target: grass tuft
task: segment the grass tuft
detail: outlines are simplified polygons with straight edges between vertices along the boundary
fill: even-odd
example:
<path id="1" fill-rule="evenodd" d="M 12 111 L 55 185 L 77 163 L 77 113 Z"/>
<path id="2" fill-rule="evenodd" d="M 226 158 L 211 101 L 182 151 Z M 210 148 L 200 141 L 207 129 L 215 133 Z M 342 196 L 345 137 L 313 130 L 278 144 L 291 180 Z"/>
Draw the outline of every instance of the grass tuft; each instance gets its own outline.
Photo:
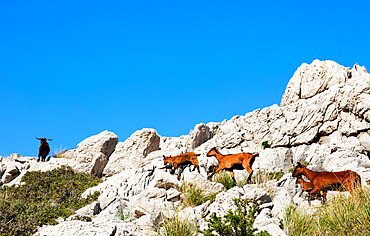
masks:
<path id="1" fill-rule="evenodd" d="M 182 187 L 182 198 L 183 204 L 187 207 L 191 206 L 192 207 L 200 205 L 204 203 L 209 200 L 212 202 L 210 203 L 214 202 L 216 197 L 217 193 L 206 194 L 205 190 L 199 187 L 195 184 L 194 184 L 183 182 Z"/>
<path id="2" fill-rule="evenodd" d="M 317 209 L 315 213 L 309 214 L 304 211 L 290 207 L 288 207 L 285 213 L 284 226 L 285 230 L 288 235 L 324 235 L 322 236 L 331 235 L 370 235 L 370 190 L 363 190 L 351 195 L 346 195 L 340 194 L 329 201 L 321 207 Z"/>
<path id="3" fill-rule="evenodd" d="M 222 183 L 227 190 L 235 186 L 233 185 L 235 184 L 230 172 L 223 170 L 221 170 L 213 176 L 212 180 L 215 182 Z"/>
<path id="4" fill-rule="evenodd" d="M 285 211 L 284 220 L 284 229 L 288 236 L 289 235 L 301 236 L 310 235 L 314 235 L 317 231 L 317 223 L 314 215 L 305 213 L 304 211 L 300 209 L 296 209 L 291 205 L 289 205 Z"/>
<path id="5" fill-rule="evenodd" d="M 198 227 L 195 221 L 193 221 L 186 217 L 180 217 L 178 213 L 176 213 L 176 214 L 169 218 L 165 218 L 163 222 L 162 221 L 161 226 L 157 225 L 154 226 L 154 231 L 156 235 L 161 236 L 189 236 L 198 235 Z"/>

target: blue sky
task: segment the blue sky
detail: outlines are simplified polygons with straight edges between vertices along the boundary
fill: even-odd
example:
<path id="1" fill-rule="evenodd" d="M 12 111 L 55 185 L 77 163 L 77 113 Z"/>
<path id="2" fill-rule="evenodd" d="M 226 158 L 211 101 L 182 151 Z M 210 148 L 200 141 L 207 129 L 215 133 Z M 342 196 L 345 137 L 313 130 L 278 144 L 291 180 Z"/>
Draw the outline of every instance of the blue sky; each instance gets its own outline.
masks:
<path id="1" fill-rule="evenodd" d="M 147 127 L 156 129 L 161 136 L 179 136 L 188 133 L 197 123 L 223 120 L 274 104 L 279 104 L 288 82 L 297 68 L 303 63 L 311 63 L 314 59 L 333 60 L 345 66 L 352 67 L 356 62 L 370 69 L 370 3 L 365 1 L 146 1 L 0 1 L 0 155 L 7 156 L 12 153 L 37 156 L 39 143 L 34 137 L 46 137 L 54 139 L 50 143 L 52 150 L 75 148 L 81 140 L 105 130 L 113 131 L 122 142 L 135 131 Z"/>

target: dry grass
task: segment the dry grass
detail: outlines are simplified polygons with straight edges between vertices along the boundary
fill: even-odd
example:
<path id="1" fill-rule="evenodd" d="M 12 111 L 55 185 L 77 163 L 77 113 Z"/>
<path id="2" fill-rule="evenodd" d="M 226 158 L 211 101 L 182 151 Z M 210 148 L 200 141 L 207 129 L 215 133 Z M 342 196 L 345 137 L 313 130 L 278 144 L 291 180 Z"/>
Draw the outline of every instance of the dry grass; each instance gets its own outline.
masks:
<path id="1" fill-rule="evenodd" d="M 165 218 L 161 225 L 155 225 L 154 228 L 155 235 L 162 236 L 191 236 L 198 235 L 198 231 L 197 233 L 198 228 L 197 223 L 187 217 L 183 217 L 181 216 L 177 213 L 174 214 L 174 215 L 168 218 Z"/>
<path id="2" fill-rule="evenodd" d="M 257 184 L 258 187 L 263 189 L 267 191 L 272 198 L 275 192 L 275 184 L 270 182 L 272 180 L 279 180 L 284 174 L 284 172 L 282 171 L 274 172 L 260 171 L 253 175 L 252 176 L 251 183 L 256 184 Z"/>
<path id="3" fill-rule="evenodd" d="M 214 201 L 217 194 L 217 193 L 206 194 L 205 190 L 199 187 L 195 184 L 194 184 L 183 182 L 182 187 L 182 202 L 185 207 L 190 207 L 188 206 L 194 207 L 202 204 L 209 200 L 212 202 Z"/>
<path id="4" fill-rule="evenodd" d="M 289 207 L 286 211 L 284 222 L 285 230 L 288 235 L 321 235 L 319 236 L 328 235 L 370 235 L 370 192 L 367 188 L 352 195 L 344 195 L 340 194 L 329 201 L 318 209 L 312 214 L 307 214 L 306 212 Z"/>
<path id="5" fill-rule="evenodd" d="M 234 188 L 234 181 L 232 177 L 231 178 L 231 173 L 227 171 L 223 170 L 221 170 L 213 176 L 212 181 L 220 183 L 224 185 L 224 186 L 227 190 L 232 188 L 233 186 Z"/>

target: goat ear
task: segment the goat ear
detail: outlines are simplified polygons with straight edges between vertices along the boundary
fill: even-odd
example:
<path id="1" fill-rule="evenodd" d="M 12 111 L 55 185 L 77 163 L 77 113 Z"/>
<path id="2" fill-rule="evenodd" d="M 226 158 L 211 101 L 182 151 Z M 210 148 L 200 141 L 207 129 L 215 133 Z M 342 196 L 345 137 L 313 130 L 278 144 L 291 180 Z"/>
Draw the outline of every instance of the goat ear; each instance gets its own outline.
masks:
<path id="1" fill-rule="evenodd" d="M 299 162 L 297 163 L 298 167 L 302 167 L 302 164 Z"/>
<path id="2" fill-rule="evenodd" d="M 47 140 L 52 141 L 52 139 L 47 138 Z"/>
<path id="3" fill-rule="evenodd" d="M 37 140 L 40 140 L 42 138 L 38 138 L 36 137 Z"/>

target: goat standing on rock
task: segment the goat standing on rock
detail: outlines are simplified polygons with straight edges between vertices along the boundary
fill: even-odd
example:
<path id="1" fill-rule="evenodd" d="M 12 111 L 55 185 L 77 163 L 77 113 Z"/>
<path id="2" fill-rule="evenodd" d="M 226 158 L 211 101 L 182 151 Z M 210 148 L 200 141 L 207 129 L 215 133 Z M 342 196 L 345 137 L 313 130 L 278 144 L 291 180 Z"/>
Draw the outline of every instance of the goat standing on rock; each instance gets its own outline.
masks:
<path id="1" fill-rule="evenodd" d="M 256 156 L 258 156 L 258 153 L 254 154 L 248 153 L 241 153 L 229 155 L 223 155 L 214 147 L 207 153 L 207 157 L 214 156 L 216 157 L 219 163 L 219 166 L 214 173 L 213 173 L 209 176 L 211 177 L 220 170 L 225 169 L 231 172 L 231 175 L 235 183 L 233 168 L 234 169 L 242 169 L 243 167 L 248 171 L 249 175 L 247 182 L 250 182 L 253 171 L 251 168 Z"/>
<path id="2" fill-rule="evenodd" d="M 49 145 L 46 140 L 52 141 L 51 140 L 53 139 L 43 138 L 37 138 L 36 136 L 36 139 L 41 140 L 41 144 L 39 148 L 38 161 L 38 162 L 40 161 L 40 157 L 42 157 L 41 161 L 42 160 L 44 163 L 46 160 L 46 158 L 50 151 L 50 149 Z"/>

